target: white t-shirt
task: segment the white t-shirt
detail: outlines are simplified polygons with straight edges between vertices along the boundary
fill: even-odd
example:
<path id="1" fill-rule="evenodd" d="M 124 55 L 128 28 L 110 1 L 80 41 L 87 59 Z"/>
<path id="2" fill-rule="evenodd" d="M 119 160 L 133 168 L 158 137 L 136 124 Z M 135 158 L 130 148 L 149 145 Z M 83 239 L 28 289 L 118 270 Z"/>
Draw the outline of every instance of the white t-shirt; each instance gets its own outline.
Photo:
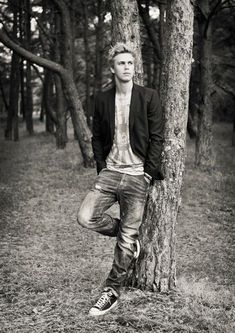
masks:
<path id="1" fill-rule="evenodd" d="M 106 160 L 107 166 L 108 169 L 125 173 L 133 175 L 140 175 L 144 174 L 144 169 L 143 162 L 138 156 L 134 154 L 131 148 L 130 142 L 129 131 L 129 118 L 131 97 L 131 93 L 126 96 L 119 98 L 116 93 L 115 100 L 115 133 L 114 138 L 113 145 L 109 154 Z"/>

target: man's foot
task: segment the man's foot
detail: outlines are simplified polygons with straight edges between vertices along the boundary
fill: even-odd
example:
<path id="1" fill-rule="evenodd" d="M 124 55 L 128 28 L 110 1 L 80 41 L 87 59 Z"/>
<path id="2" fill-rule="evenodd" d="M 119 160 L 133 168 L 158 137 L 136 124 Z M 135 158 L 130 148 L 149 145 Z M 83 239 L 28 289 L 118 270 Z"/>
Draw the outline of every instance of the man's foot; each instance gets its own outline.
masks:
<path id="1" fill-rule="evenodd" d="M 112 291 L 113 290 L 106 288 L 102 293 L 100 297 L 94 306 L 90 309 L 89 314 L 91 316 L 98 316 L 103 315 L 110 311 L 112 309 L 117 305 L 117 298 Z"/>
<path id="2" fill-rule="evenodd" d="M 136 249 L 134 253 L 133 258 L 136 259 L 139 257 L 140 251 L 140 243 L 138 239 L 137 238 L 135 245 L 136 243 Z"/>

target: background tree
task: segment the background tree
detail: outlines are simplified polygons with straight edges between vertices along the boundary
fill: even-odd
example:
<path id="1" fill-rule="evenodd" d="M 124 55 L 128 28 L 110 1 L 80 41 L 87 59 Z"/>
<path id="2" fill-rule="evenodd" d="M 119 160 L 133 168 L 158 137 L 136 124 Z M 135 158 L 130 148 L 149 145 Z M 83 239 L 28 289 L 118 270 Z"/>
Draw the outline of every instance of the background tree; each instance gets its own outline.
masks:
<path id="1" fill-rule="evenodd" d="M 197 166 L 210 170 L 214 166 L 213 145 L 212 122 L 212 108 L 211 97 L 212 81 L 211 83 L 212 75 L 211 69 L 212 51 L 212 41 L 210 16 L 211 10 L 209 0 L 204 1 L 198 0 L 196 19 L 197 20 L 199 36 L 198 40 L 199 58 L 199 73 L 200 77 L 199 82 L 199 95 L 200 93 L 198 112 L 198 130 L 196 142 L 196 157 L 195 161 Z"/>
<path id="2" fill-rule="evenodd" d="M 32 86 L 32 78 L 31 67 L 31 63 L 28 59 L 26 62 L 26 71 L 25 69 L 26 75 L 25 74 L 26 82 L 26 96 L 25 101 L 26 103 L 25 112 L 26 128 L 30 136 L 34 133 L 33 126 L 33 107 Z M 23 9 L 25 13 L 24 37 L 24 45 L 27 50 L 31 50 L 31 5 L 30 0 L 24 0 L 23 3 Z"/>
<path id="3" fill-rule="evenodd" d="M 18 55 L 14 52 L 12 52 L 11 62 L 10 85 L 9 100 L 9 104 L 7 120 L 7 126 L 5 130 L 5 139 L 12 140 L 14 136 L 14 141 L 19 141 L 18 116 L 18 104 L 19 98 L 20 76 L 20 59 Z M 13 34 L 14 38 L 17 38 L 18 28 L 19 27 L 18 22 L 18 11 L 16 7 L 13 7 Z"/>

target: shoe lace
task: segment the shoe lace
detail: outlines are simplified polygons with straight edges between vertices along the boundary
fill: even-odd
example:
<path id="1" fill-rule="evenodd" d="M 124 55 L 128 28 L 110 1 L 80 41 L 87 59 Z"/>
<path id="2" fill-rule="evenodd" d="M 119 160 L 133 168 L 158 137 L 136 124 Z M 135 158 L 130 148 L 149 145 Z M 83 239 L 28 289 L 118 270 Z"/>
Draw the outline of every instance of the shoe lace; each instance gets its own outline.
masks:
<path id="1" fill-rule="evenodd" d="M 103 292 L 101 296 L 97 302 L 96 305 L 97 307 L 101 308 L 108 302 L 109 302 L 111 295 L 112 297 L 112 292 L 108 291 L 110 292 Z"/>

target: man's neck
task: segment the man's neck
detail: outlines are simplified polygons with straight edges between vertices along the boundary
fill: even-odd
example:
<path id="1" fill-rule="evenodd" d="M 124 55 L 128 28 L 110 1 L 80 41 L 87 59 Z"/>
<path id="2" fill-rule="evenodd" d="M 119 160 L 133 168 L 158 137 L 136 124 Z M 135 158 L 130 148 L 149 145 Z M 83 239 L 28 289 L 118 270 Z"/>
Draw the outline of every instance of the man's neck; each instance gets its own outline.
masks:
<path id="1" fill-rule="evenodd" d="M 133 81 L 132 80 L 127 82 L 121 82 L 117 80 L 115 80 L 116 84 L 116 92 L 118 95 L 125 96 L 131 93 L 133 85 Z"/>

